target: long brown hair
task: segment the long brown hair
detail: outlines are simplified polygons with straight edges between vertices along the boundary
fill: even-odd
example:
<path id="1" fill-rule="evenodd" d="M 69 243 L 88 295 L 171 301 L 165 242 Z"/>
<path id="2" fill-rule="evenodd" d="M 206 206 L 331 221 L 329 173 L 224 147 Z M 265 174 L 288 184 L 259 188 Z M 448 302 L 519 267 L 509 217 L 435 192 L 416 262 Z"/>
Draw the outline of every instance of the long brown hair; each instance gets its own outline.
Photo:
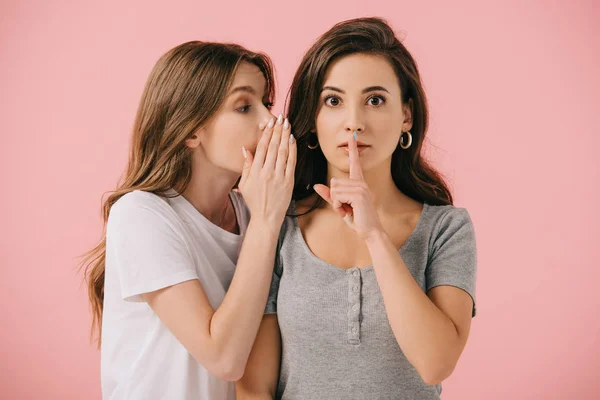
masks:
<path id="1" fill-rule="evenodd" d="M 294 195 L 295 201 L 310 197 L 314 192 L 313 185 L 318 183 L 326 184 L 327 170 L 327 162 L 320 148 L 312 150 L 307 147 L 310 142 L 315 142 L 310 130 L 314 130 L 320 95 L 328 67 L 332 62 L 344 56 L 357 53 L 371 54 L 384 56 L 391 63 L 399 80 L 402 96 L 402 103 L 412 106 L 413 125 L 411 131 L 413 139 L 411 148 L 402 150 L 399 143 L 392 156 L 391 170 L 393 180 L 400 191 L 415 200 L 435 205 L 447 205 L 453 203 L 452 194 L 440 174 L 428 164 L 421 153 L 428 126 L 428 109 L 426 96 L 421 81 L 416 62 L 406 48 L 398 39 L 389 25 L 381 18 L 359 18 L 338 23 L 318 39 L 305 55 L 295 75 L 288 96 L 288 116 L 298 142 Z M 319 196 L 309 211 L 316 209 L 322 200 Z"/>
<path id="2" fill-rule="evenodd" d="M 240 63 L 245 61 L 256 65 L 265 76 L 269 101 L 273 102 L 275 92 L 272 63 L 266 54 L 251 52 L 236 44 L 229 44 L 191 41 L 175 47 L 160 58 L 151 72 L 142 95 L 134 124 L 132 142 L 127 170 L 119 187 L 106 198 L 102 208 L 104 227 L 103 239 L 97 246 L 85 255 L 80 267 L 84 270 L 93 317 L 92 324 L 92 336 L 97 329 L 100 346 L 104 293 L 106 241 L 105 230 L 111 208 L 122 196 L 135 190 L 140 190 L 163 195 L 172 188 L 181 194 L 191 180 L 191 164 L 190 153 L 185 143 L 219 108 L 224 100 Z"/>

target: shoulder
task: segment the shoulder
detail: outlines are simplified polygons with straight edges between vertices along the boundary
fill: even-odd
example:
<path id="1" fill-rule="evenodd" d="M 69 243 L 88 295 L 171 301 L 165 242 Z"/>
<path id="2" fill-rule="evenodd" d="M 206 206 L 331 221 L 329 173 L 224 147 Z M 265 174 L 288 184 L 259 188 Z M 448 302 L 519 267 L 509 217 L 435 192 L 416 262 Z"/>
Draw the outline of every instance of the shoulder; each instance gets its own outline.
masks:
<path id="1" fill-rule="evenodd" d="M 109 225 L 125 223 L 144 223 L 144 224 L 161 222 L 165 223 L 176 218 L 176 214 L 165 198 L 149 192 L 141 191 L 134 191 L 124 195 L 115 202 L 111 208 L 109 215 Z"/>
<path id="2" fill-rule="evenodd" d="M 465 208 L 457 207 L 451 205 L 441 206 L 434 206 L 428 205 L 428 214 L 424 224 L 428 225 L 426 230 L 429 236 L 430 249 L 434 251 L 437 249 L 447 247 L 450 243 L 461 248 L 466 247 L 470 248 L 475 246 L 475 233 L 473 224 L 469 213 Z"/>
<path id="3" fill-rule="evenodd" d="M 437 231 L 459 226 L 470 225 L 472 226 L 472 221 L 469 212 L 464 208 L 451 205 L 436 206 L 434 205 L 426 205 L 427 209 L 427 214 L 424 219 L 424 223 L 430 225 L 433 230 Z"/>
<path id="4" fill-rule="evenodd" d="M 164 198 L 156 194 L 144 191 L 137 190 L 128 193 L 119 198 L 112 206 L 111 211 L 114 210 L 122 211 L 140 208 L 149 208 L 151 209 L 160 208 L 168 204 Z"/>

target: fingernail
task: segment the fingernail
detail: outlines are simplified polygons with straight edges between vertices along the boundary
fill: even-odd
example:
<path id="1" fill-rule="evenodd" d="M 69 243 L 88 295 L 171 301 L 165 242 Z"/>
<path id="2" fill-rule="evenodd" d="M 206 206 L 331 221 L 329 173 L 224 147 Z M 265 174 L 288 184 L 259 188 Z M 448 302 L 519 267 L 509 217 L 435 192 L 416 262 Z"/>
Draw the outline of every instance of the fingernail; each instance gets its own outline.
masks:
<path id="1" fill-rule="evenodd" d="M 271 119 L 268 124 L 267 127 L 269 128 L 273 128 L 274 124 L 275 124 L 275 120 L 273 119 Z"/>
<path id="2" fill-rule="evenodd" d="M 266 125 L 266 123 L 262 122 L 260 124 L 259 122 L 258 128 L 259 126 L 259 130 L 263 130 Z"/>
<path id="3" fill-rule="evenodd" d="M 283 122 L 283 118 L 282 114 L 279 114 L 277 121 L 277 123 L 281 125 Z"/>
<path id="4" fill-rule="evenodd" d="M 289 120 L 286 118 L 284 122 L 284 128 L 287 129 L 289 128 L 290 124 L 289 125 Z"/>
<path id="5" fill-rule="evenodd" d="M 353 136 L 354 140 L 357 141 L 357 133 L 358 132 L 354 131 Z"/>
<path id="6" fill-rule="evenodd" d="M 245 147 L 242 146 L 242 150 L 243 156 L 246 160 L 247 158 L 247 149 L 246 151 Z"/>
<path id="7" fill-rule="evenodd" d="M 289 139 L 289 143 L 292 144 L 294 142 L 295 138 L 294 138 L 293 134 L 291 134 Z"/>

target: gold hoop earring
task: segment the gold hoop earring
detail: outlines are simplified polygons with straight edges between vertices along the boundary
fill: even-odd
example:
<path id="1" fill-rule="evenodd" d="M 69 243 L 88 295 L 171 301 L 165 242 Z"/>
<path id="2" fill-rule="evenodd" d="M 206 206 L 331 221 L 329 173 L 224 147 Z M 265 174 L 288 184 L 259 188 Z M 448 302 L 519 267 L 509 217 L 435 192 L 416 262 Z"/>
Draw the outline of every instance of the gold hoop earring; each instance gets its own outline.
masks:
<path id="1" fill-rule="evenodd" d="M 400 146 L 401 148 L 406 150 L 407 149 L 412 145 L 412 134 L 409 132 L 411 131 L 407 131 L 402 133 L 400 139 Z M 408 143 L 406 144 L 403 143 L 403 140 L 404 134 L 405 132 L 408 136 Z"/>
<path id="2" fill-rule="evenodd" d="M 317 138 L 317 140 L 316 145 L 311 145 L 307 140 L 307 147 L 311 150 L 313 150 L 319 147 L 319 143 Z M 316 132 L 315 135 L 316 137 Z M 311 133 L 313 133 L 312 131 Z"/>

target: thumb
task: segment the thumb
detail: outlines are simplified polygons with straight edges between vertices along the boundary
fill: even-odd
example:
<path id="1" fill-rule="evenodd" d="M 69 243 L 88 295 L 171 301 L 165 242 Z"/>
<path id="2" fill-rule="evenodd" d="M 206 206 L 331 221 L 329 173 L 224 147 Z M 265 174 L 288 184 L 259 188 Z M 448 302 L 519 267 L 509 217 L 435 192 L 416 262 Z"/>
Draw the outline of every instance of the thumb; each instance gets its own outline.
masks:
<path id="1" fill-rule="evenodd" d="M 330 191 L 329 187 L 326 186 L 321 184 L 317 184 L 313 186 L 313 188 L 318 195 L 320 196 L 331 205 L 333 205 L 332 199 L 331 198 Z"/>
<path id="2" fill-rule="evenodd" d="M 239 185 L 237 186 L 242 190 L 248 178 L 250 172 L 253 159 L 253 156 L 251 152 L 242 147 L 242 152 L 245 159 L 245 161 L 243 167 L 242 174 Z"/>
<path id="3" fill-rule="evenodd" d="M 317 184 L 313 187 L 315 191 L 319 196 L 320 196 L 332 206 L 334 206 L 334 202 L 331 197 L 331 195 L 330 188 L 322 184 Z M 347 213 L 347 211 L 342 207 L 337 209 L 337 210 L 340 214 L 341 217 L 345 217 Z"/>

